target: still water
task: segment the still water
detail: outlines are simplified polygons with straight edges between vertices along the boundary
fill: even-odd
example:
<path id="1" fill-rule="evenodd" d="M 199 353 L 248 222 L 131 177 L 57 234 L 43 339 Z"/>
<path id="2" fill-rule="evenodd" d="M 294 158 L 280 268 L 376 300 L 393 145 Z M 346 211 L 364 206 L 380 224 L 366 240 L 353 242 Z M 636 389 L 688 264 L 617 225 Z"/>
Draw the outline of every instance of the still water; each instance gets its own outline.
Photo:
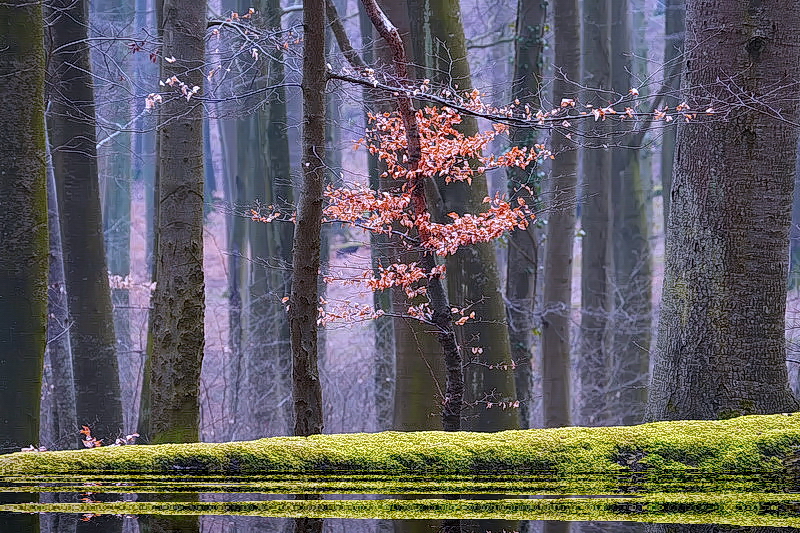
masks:
<path id="1" fill-rule="evenodd" d="M 789 533 L 800 530 L 800 492 L 794 482 L 788 484 L 780 480 L 696 477 L 655 483 L 628 477 L 613 480 L 585 477 L 566 480 L 505 475 L 501 476 L 451 476 L 447 477 L 367 475 L 353 476 L 310 476 L 280 475 L 241 477 L 195 476 L 36 476 L 0 478 L 0 532 L 78 533 L 96 531 L 106 533 L 234 533 L 515 533 L 678 533 L 682 532 Z"/>

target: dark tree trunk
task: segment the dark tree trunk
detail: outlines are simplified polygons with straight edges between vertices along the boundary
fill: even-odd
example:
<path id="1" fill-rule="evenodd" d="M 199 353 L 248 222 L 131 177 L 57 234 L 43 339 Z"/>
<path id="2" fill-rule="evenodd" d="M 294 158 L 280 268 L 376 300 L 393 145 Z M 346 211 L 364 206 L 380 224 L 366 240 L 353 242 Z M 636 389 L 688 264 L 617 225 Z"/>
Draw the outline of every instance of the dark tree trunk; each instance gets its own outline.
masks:
<path id="1" fill-rule="evenodd" d="M 532 371 L 534 347 L 534 330 L 536 326 L 534 311 L 539 264 L 539 244 L 542 232 L 532 223 L 527 229 L 511 232 L 508 243 L 507 283 L 506 287 L 508 323 L 511 357 L 516 366 L 515 377 L 517 394 L 520 400 L 520 423 L 523 428 L 529 427 L 532 414 L 530 410 L 533 393 Z M 541 108 L 541 69 L 546 19 L 546 4 L 539 2 L 527 2 L 519 0 L 516 21 L 517 28 L 512 93 L 512 100 L 517 99 L 535 109 Z M 537 205 L 540 185 L 535 166 L 524 169 L 513 167 L 508 170 L 508 192 L 510 198 L 521 198 L 534 209 Z M 536 131 L 529 128 L 515 128 L 511 134 L 512 143 L 517 146 L 532 148 L 537 141 Z"/>
<path id="2" fill-rule="evenodd" d="M 303 183 L 299 197 L 292 258 L 292 287 L 289 302 L 289 322 L 292 352 L 292 387 L 295 419 L 294 434 L 304 436 L 323 432 L 322 396 L 318 365 L 318 280 L 320 264 L 320 237 L 325 167 L 325 94 L 326 82 L 325 59 L 325 0 L 308 0 L 303 11 L 304 39 L 302 92 L 303 96 L 303 156 L 302 161 Z"/>
<path id="3" fill-rule="evenodd" d="M 544 421 L 546 428 L 570 425 L 570 385 L 570 331 L 572 252 L 575 233 L 575 219 L 577 154 L 571 141 L 561 132 L 553 132 L 552 151 L 557 155 L 552 165 L 552 184 L 550 192 L 551 201 L 547 224 L 543 309 L 542 366 Z M 579 77 L 580 41 L 580 24 L 577 0 L 555 0 L 554 5 L 555 37 L 554 60 L 560 71 L 554 79 L 553 88 L 555 101 L 559 101 L 563 98 L 574 98 L 576 89 L 574 82 Z"/>
<path id="4" fill-rule="evenodd" d="M 66 286 L 72 325 L 70 332 L 73 351 L 78 423 L 88 425 L 97 438 L 113 439 L 123 428 L 123 422 L 112 308 L 104 241 L 97 162 L 93 84 L 89 56 L 86 3 L 69 0 L 50 0 L 48 25 L 52 48 L 57 51 L 49 58 L 50 104 L 48 123 L 53 152 L 53 164 L 58 186 Z"/>
<path id="5" fill-rule="evenodd" d="M 38 443 L 39 434 L 39 411 L 42 369 L 46 338 L 48 255 L 48 239 L 45 158 L 44 91 L 45 67 L 42 4 L 17 0 L 0 4 L 0 90 L 4 102 L 0 112 L 4 125 L 0 130 L 0 229 L 0 243 L 0 404 L 4 408 L 0 420 L 0 453 L 19 451 L 20 447 Z M 27 517 L 13 520 L 20 532 L 34 526 L 35 519 Z"/>
<path id="6" fill-rule="evenodd" d="M 647 419 L 712 419 L 750 413 L 794 412 L 799 406 L 789 391 L 785 361 L 785 303 L 788 263 L 788 236 L 797 143 L 798 100 L 785 86 L 800 78 L 800 50 L 797 46 L 794 31 L 800 24 L 800 5 L 791 0 L 767 0 L 757 3 L 740 0 L 689 0 L 686 7 L 686 66 L 682 85 L 688 105 L 707 108 L 711 97 L 714 107 L 725 108 L 725 118 L 701 116 L 679 128 L 666 255 L 665 278 Z M 737 105 L 741 97 L 754 103 L 750 106 Z"/>
<path id="7" fill-rule="evenodd" d="M 582 236 L 580 352 L 579 370 L 580 384 L 579 423 L 585 425 L 598 425 L 607 421 L 606 396 L 608 385 L 607 366 L 608 362 L 607 329 L 611 308 L 610 289 L 608 281 L 611 266 L 610 231 L 611 152 L 601 144 L 609 141 L 603 137 L 610 132 L 604 121 L 586 124 L 586 145 L 581 149 L 582 167 L 582 202 L 581 222 Z M 585 103 L 600 107 L 607 105 L 611 79 L 611 43 L 610 0 L 583 0 L 583 86 L 592 88 L 584 91 L 582 98 Z"/>
<path id="8" fill-rule="evenodd" d="M 147 435 L 152 443 L 175 442 L 193 442 L 199 440 L 199 388 L 204 345 L 203 204 L 203 133 L 202 106 L 196 101 L 188 100 L 175 91 L 165 93 L 159 130 L 160 148 L 158 223 L 158 247 L 156 257 L 156 284 L 152 305 L 150 367 L 150 427 Z M 203 87 L 204 37 L 206 21 L 206 1 L 165 0 L 163 7 L 163 54 L 165 58 L 175 57 L 175 62 L 162 61 L 162 80 L 175 76 L 189 87 Z"/>
<path id="9" fill-rule="evenodd" d="M 506 311 L 501 292 L 498 267 L 492 243 L 480 243 L 460 248 L 455 254 L 447 258 L 447 283 L 449 300 L 458 306 L 470 306 L 480 319 L 468 322 L 456 330 L 459 345 L 472 361 L 465 361 L 465 402 L 472 410 L 464 422 L 465 429 L 480 431 L 494 431 L 519 428 L 519 412 L 515 409 L 486 409 L 488 403 L 512 402 L 516 400 L 515 380 L 512 369 L 508 327 L 505 323 Z M 430 29 L 434 47 L 435 69 L 437 81 L 451 84 L 461 95 L 472 89 L 471 73 L 467 57 L 466 41 L 461 17 L 459 0 L 430 0 Z M 443 213 L 476 213 L 484 209 L 483 199 L 489 194 L 486 176 L 473 177 L 472 185 L 462 182 L 448 184 L 440 183 L 440 193 L 444 203 Z M 478 133 L 477 119 L 464 115 L 459 130 L 467 137 Z M 482 354 L 474 356 L 469 348 L 481 348 Z M 441 79 L 448 72 L 450 79 Z"/>

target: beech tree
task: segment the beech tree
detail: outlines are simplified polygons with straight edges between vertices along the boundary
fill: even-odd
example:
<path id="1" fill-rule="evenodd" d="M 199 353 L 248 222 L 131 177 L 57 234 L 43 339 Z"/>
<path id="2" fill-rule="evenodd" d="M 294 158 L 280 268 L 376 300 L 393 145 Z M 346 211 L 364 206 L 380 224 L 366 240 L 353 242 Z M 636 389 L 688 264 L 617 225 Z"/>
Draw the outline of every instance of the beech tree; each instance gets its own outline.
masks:
<path id="1" fill-rule="evenodd" d="M 74 370 L 78 423 L 92 426 L 97 436 L 108 438 L 116 435 L 122 430 L 123 420 L 112 306 L 105 250 L 98 170 L 93 80 L 88 47 L 88 16 L 86 3 L 67 0 L 49 0 L 47 4 L 50 45 L 54 51 L 49 58 L 48 98 L 49 102 L 48 129 L 58 193 L 67 295 L 72 323 L 70 334 L 74 356 Z"/>
<path id="2" fill-rule="evenodd" d="M 39 404 L 47 313 L 48 241 L 45 166 L 44 86 L 45 80 L 45 61 L 42 4 L 16 0 L 0 4 L 0 93 L 4 100 L 3 108 L 4 126 L 0 131 L 0 227 L 3 235 L 0 239 L 0 401 L 3 411 L 0 415 L 0 448 L 1 452 L 19 451 L 19 447 L 37 443 L 39 436 Z M 22 530 L 29 530 L 31 519 L 22 519 L 14 522 Z"/>
<path id="3" fill-rule="evenodd" d="M 156 287 L 152 297 L 149 404 L 149 425 L 147 437 L 154 443 L 199 441 L 199 401 L 200 373 L 203 356 L 204 338 L 203 209 L 203 143 L 202 104 L 191 99 L 202 90 L 204 75 L 200 67 L 204 64 L 206 13 L 206 1 L 166 0 L 163 5 L 163 54 L 161 78 L 172 91 L 150 96 L 150 106 L 156 99 L 163 102 L 159 131 L 158 237 L 155 264 Z"/>
<path id="4" fill-rule="evenodd" d="M 800 23 L 800 5 L 790 0 L 766 0 L 756 3 L 739 0 L 687 0 L 686 5 L 686 42 L 682 88 L 687 104 L 702 107 L 727 107 L 726 119 L 685 123 L 679 128 L 667 239 L 664 285 L 647 419 L 711 419 L 745 414 L 795 411 L 799 406 L 789 390 L 785 362 L 785 309 L 788 263 L 788 236 L 797 144 L 798 100 L 794 88 L 800 76 L 800 49 L 795 44 L 794 30 Z"/>

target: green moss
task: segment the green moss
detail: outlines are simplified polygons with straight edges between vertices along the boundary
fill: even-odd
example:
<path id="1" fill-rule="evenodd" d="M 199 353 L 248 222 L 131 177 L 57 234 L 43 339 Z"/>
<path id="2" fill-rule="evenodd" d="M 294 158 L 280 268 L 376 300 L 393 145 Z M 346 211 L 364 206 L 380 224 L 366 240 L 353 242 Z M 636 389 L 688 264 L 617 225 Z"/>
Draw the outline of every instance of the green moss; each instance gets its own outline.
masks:
<path id="1" fill-rule="evenodd" d="M 797 494 L 753 494 L 744 496 L 737 494 L 653 494 L 646 497 L 630 498 L 593 498 L 474 500 L 430 499 L 406 500 L 282 500 L 239 502 L 200 502 L 194 501 L 75 503 L 53 504 L 14 504 L 0 505 L 0 511 L 23 512 L 58 512 L 112 514 L 205 515 L 236 515 L 282 517 L 416 519 L 494 519 L 517 520 L 626 520 L 642 522 L 681 523 L 702 523 L 794 527 L 800 525 L 795 509 L 797 502 Z"/>
<path id="2" fill-rule="evenodd" d="M 698 472 L 744 475 L 753 474 L 778 475 L 784 472 L 783 462 L 800 444 L 800 414 L 786 415 L 748 416 L 722 421 L 684 421 L 662 422 L 626 427 L 594 428 L 566 428 L 506 431 L 497 433 L 389 432 L 369 434 L 321 435 L 307 437 L 279 437 L 248 442 L 142 445 L 41 453 L 17 453 L 0 456 L 0 475 L 75 473 L 90 474 L 115 473 L 220 474 L 368 472 L 462 474 L 469 473 L 501 474 L 508 471 L 551 476 L 566 476 L 590 473 L 611 477 L 632 472 L 644 472 L 648 481 Z"/>

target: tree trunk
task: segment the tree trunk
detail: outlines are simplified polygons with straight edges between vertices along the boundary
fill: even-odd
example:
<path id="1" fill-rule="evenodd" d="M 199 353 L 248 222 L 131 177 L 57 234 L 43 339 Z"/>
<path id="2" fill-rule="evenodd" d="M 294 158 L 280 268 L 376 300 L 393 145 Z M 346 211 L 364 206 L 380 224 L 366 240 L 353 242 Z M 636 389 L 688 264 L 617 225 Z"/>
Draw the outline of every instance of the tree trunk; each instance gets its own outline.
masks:
<path id="1" fill-rule="evenodd" d="M 292 387 L 295 419 L 294 434 L 304 436 L 323 432 L 322 397 L 318 366 L 318 281 L 320 262 L 320 241 L 325 165 L 324 159 L 325 129 L 325 93 L 326 83 L 325 60 L 325 0 L 308 0 L 303 11 L 304 39 L 302 92 L 303 96 L 303 156 L 302 161 L 303 183 L 298 204 L 292 259 L 292 285 L 289 303 L 289 322 L 292 352 Z"/>
<path id="2" fill-rule="evenodd" d="M 516 392 L 520 400 L 520 422 L 523 429 L 530 426 L 533 391 L 532 372 L 534 360 L 534 330 L 537 322 L 534 313 L 539 263 L 539 246 L 542 232 L 533 223 L 524 230 L 513 231 L 509 236 L 506 295 L 511 357 L 516 366 L 515 379 Z M 541 68 L 546 18 L 546 3 L 518 1 L 516 24 L 517 28 L 512 91 L 512 100 L 517 99 L 537 110 L 541 107 L 540 90 Z M 508 181 L 508 193 L 510 198 L 521 198 L 534 209 L 537 205 L 540 185 L 535 166 L 524 170 L 514 166 L 507 171 Z M 512 144 L 516 146 L 532 148 L 537 141 L 537 132 L 530 128 L 514 128 L 511 133 Z"/>
<path id="3" fill-rule="evenodd" d="M 372 320 L 375 337 L 375 393 L 376 429 L 380 431 L 395 428 L 395 418 L 397 373 L 396 358 L 400 350 L 396 349 L 395 320 L 392 316 L 382 316 Z M 362 4 L 359 3 L 359 21 L 364 62 L 368 65 L 374 65 L 375 50 L 373 45 L 375 32 Z M 385 234 L 370 233 L 371 261 L 374 275 L 378 275 L 378 266 L 390 264 L 389 254 L 390 240 Z M 377 154 L 367 153 L 367 163 L 370 189 L 381 190 L 382 186 L 380 163 Z M 368 126 L 368 112 L 378 113 L 380 102 L 379 95 L 368 88 L 362 88 L 362 97 L 364 104 L 364 120 L 365 130 Z M 391 314 L 392 308 L 391 290 L 373 291 L 373 304 L 375 309 Z M 391 20 L 390 2 L 385 2 L 384 7 Z M 406 409 L 399 409 L 398 419 L 403 417 Z"/>
<path id="4" fill-rule="evenodd" d="M 98 169 L 101 180 L 104 231 L 108 272 L 118 280 L 111 293 L 119 365 L 130 360 L 132 353 L 130 322 L 131 316 L 129 290 L 123 280 L 130 275 L 131 225 L 132 137 L 128 130 L 132 110 L 129 94 L 135 90 L 128 74 L 135 58 L 128 58 L 129 50 L 119 46 L 110 49 L 96 48 L 93 65 L 99 65 L 95 81 L 98 123 Z M 92 32 L 93 36 L 106 37 L 124 33 L 133 23 L 133 6 L 121 3 L 117 0 L 104 0 L 90 3 Z M 123 401 L 123 414 L 126 430 L 134 425 L 130 415 L 134 412 L 131 403 L 134 396 L 121 394 Z M 121 390 L 127 388 L 121 383 Z"/>
<path id="5" fill-rule="evenodd" d="M 78 423 L 88 425 L 98 438 L 113 439 L 123 428 L 123 421 L 111 298 L 105 252 L 97 163 L 93 80 L 89 59 L 86 3 L 69 0 L 49 0 L 49 7 L 51 47 L 56 50 L 50 58 L 50 105 L 48 124 L 53 152 L 53 164 L 58 185 L 66 285 L 70 313 L 73 323 L 70 331 L 73 350 Z"/>
<path id="6" fill-rule="evenodd" d="M 251 255 L 249 292 L 249 315 L 243 380 L 245 388 L 240 395 L 237 416 L 236 438 L 249 439 L 285 434 L 289 430 L 291 415 L 286 409 L 275 409 L 290 392 L 290 352 L 286 315 L 280 300 L 288 291 L 288 281 L 284 273 L 292 257 L 285 252 L 291 249 L 291 224 L 275 221 L 268 224 L 249 222 L 249 236 Z M 264 205 L 285 205 L 291 202 L 291 189 L 288 140 L 286 136 L 285 89 L 268 92 L 268 105 L 246 119 L 250 127 L 248 147 L 246 172 L 250 201 L 259 201 Z M 256 9 L 264 15 L 269 28 L 280 27 L 280 7 L 275 0 L 261 2 Z M 263 83 L 267 85 L 278 85 L 283 79 L 283 64 L 277 59 L 270 59 Z M 284 235 L 288 227 L 289 236 Z"/>
<path id="7" fill-rule="evenodd" d="M 725 107 L 725 119 L 703 116 L 679 127 L 666 252 L 665 276 L 654 371 L 647 413 L 648 420 L 675 419 L 712 419 L 743 414 L 797 411 L 798 404 L 789 391 L 785 361 L 785 298 L 788 264 L 788 240 L 797 136 L 798 102 L 791 91 L 775 90 L 800 77 L 800 49 L 795 44 L 794 29 L 800 25 L 800 6 L 790 0 L 765 0 L 757 4 L 740 0 L 689 0 L 686 6 L 686 66 L 682 85 L 688 105 L 706 109 L 711 98 L 716 108 Z M 755 105 L 739 106 L 740 97 Z"/>
<path id="8" fill-rule="evenodd" d="M 608 383 L 607 365 L 609 356 L 607 343 L 609 314 L 611 310 L 610 288 L 608 282 L 611 267 L 610 232 L 611 153 L 603 144 L 608 142 L 609 129 L 603 121 L 585 124 L 587 138 L 581 150 L 583 199 L 581 219 L 582 235 L 580 353 L 579 369 L 580 383 L 579 423 L 583 425 L 597 425 L 607 421 L 606 398 Z M 603 107 L 608 104 L 608 91 L 611 86 L 611 43 L 610 4 L 609 0 L 583 0 L 583 84 L 586 89 L 582 97 L 584 103 Z"/>
<path id="9" fill-rule="evenodd" d="M 493 243 L 481 243 L 460 248 L 457 253 L 447 258 L 447 283 L 450 302 L 458 306 L 469 306 L 479 319 L 468 322 L 457 330 L 459 345 L 467 357 L 465 368 L 465 405 L 472 407 L 465 419 L 464 429 L 483 431 L 494 431 L 519 427 L 519 412 L 515 409 L 486 409 L 488 405 L 516 401 L 516 393 L 505 307 L 501 294 L 498 269 Z M 460 95 L 471 90 L 471 75 L 467 57 L 466 43 L 460 12 L 459 0 L 430 0 L 430 28 L 433 41 L 438 44 L 434 54 L 437 62 L 434 72 L 450 74 L 450 79 L 438 81 L 452 84 Z M 488 194 L 487 178 L 483 175 L 473 179 L 471 186 L 465 182 L 441 184 L 440 193 L 444 202 L 444 213 L 478 213 L 484 208 L 483 200 Z M 478 132 L 477 120 L 470 116 L 463 116 L 460 130 L 464 135 L 471 136 Z M 473 353 L 472 348 L 481 349 L 480 356 Z"/>
<path id="10" fill-rule="evenodd" d="M 68 449 L 77 447 L 80 443 L 75 430 L 78 426 L 77 419 L 73 364 L 73 357 L 69 334 L 70 322 L 66 292 L 55 177 L 52 166 L 52 160 L 48 156 L 47 181 L 48 229 L 50 238 L 49 251 L 49 261 L 47 339 L 42 390 L 40 444 L 50 449 Z"/>
<path id="11" fill-rule="evenodd" d="M 39 436 L 39 411 L 42 370 L 46 339 L 48 255 L 47 205 L 46 196 L 44 102 L 45 61 L 42 8 L 40 4 L 17 0 L 0 4 L 0 93 L 4 101 L 2 112 L 4 126 L 0 130 L 0 224 L 2 234 L 0 241 L 0 404 L 5 408 L 0 421 L 0 453 L 19 451 L 19 447 L 37 443 Z M 15 522 L 21 532 L 31 525 L 32 519 L 21 519 Z"/>
<path id="12" fill-rule="evenodd" d="M 151 325 L 152 329 L 149 438 L 152 443 L 177 442 L 193 442 L 199 440 L 199 387 L 204 345 L 203 208 L 203 136 L 202 107 L 198 102 L 188 100 L 174 91 L 165 94 L 160 127 L 160 162 L 158 246 L 156 260 L 156 287 L 153 296 Z M 190 88 L 203 86 L 204 38 L 206 19 L 206 1 L 184 2 L 180 0 L 165 0 L 163 7 L 163 56 L 177 58 L 174 62 L 162 61 L 162 80 L 175 76 Z"/>
<path id="13" fill-rule="evenodd" d="M 662 91 L 665 95 L 664 104 L 672 109 L 681 102 L 680 95 L 680 84 L 683 61 L 681 57 L 683 53 L 684 37 L 685 0 L 666 0 L 664 5 L 665 19 L 664 63 L 664 86 Z M 661 162 L 660 167 L 661 173 L 664 222 L 663 226 L 666 235 L 670 208 L 670 193 L 672 180 L 675 151 L 676 129 L 673 127 L 664 129 L 661 139 Z"/>
<path id="14" fill-rule="evenodd" d="M 640 151 L 625 146 L 639 146 L 640 141 L 632 141 L 632 135 L 618 137 L 620 146 L 611 151 L 611 189 L 613 248 L 613 263 L 612 282 L 615 296 L 612 331 L 612 348 L 608 371 L 609 379 L 606 407 L 610 414 L 612 423 L 627 425 L 641 423 L 647 397 L 652 306 L 651 301 L 651 264 L 647 210 L 650 185 L 645 185 L 639 159 Z M 612 87 L 617 94 L 627 94 L 631 86 L 631 45 L 628 0 L 615 0 L 611 5 Z"/>
<path id="15" fill-rule="evenodd" d="M 544 420 L 545 428 L 570 425 L 570 319 L 571 305 L 572 255 L 575 232 L 575 219 L 577 154 L 570 140 L 560 131 L 554 131 L 552 141 L 552 150 L 556 157 L 552 165 L 552 186 L 550 192 L 551 202 L 548 217 L 544 276 L 542 366 Z M 554 79 L 553 88 L 555 101 L 574 97 L 576 89 L 574 82 L 579 77 L 580 37 L 580 24 L 577 0 L 554 0 L 555 37 L 554 60 L 560 72 Z"/>

